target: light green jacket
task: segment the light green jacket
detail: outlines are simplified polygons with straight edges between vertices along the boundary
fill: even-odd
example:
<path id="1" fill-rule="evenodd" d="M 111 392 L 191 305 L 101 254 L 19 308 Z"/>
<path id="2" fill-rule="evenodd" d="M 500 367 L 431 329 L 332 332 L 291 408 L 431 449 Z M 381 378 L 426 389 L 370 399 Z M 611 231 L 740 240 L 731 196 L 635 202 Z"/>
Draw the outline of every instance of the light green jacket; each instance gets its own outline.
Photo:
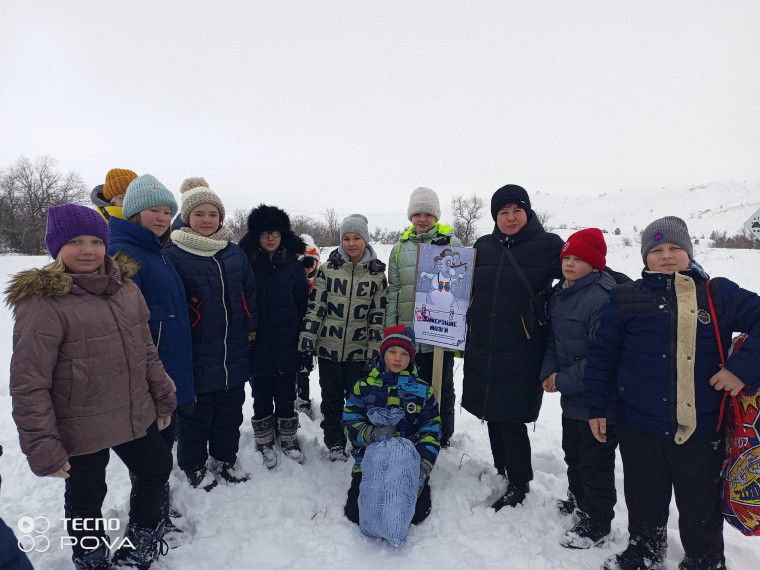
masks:
<path id="1" fill-rule="evenodd" d="M 456 236 L 452 235 L 452 227 L 436 222 L 435 226 L 425 234 L 417 235 L 413 225 L 401 235 L 399 242 L 392 248 L 389 261 L 388 292 L 388 303 L 386 315 L 386 323 L 388 327 L 400 324 L 413 327 L 414 307 L 414 300 L 417 281 L 417 275 L 416 268 L 419 243 L 437 243 L 461 247 L 462 243 Z M 418 344 L 419 352 L 432 352 L 433 346 L 425 344 Z"/>

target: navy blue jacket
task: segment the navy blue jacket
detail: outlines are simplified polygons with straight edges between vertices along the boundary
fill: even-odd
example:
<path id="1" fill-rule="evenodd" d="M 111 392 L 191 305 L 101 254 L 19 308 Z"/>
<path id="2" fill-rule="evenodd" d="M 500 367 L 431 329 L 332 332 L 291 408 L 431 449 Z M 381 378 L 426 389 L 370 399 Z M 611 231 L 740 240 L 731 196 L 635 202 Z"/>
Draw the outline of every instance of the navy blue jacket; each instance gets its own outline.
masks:
<path id="1" fill-rule="evenodd" d="M 32 565 L 27 556 L 19 547 L 18 541 L 12 529 L 6 525 L 2 518 L 0 518 L 0 569 L 23 570 L 34 570 Z"/>
<path id="2" fill-rule="evenodd" d="M 303 319 L 306 312 L 309 292 L 309 286 L 303 266 L 294 252 L 287 250 L 278 250 L 271 258 L 266 251 L 258 250 L 253 266 L 257 287 L 258 324 L 257 335 L 251 351 L 251 371 L 254 376 L 275 377 L 282 374 L 291 374 L 299 371 L 298 339 Z"/>
<path id="3" fill-rule="evenodd" d="M 246 382 L 249 377 L 249 356 L 248 333 L 256 330 L 256 288 L 255 279 L 246 255 L 239 246 L 230 242 L 227 246 L 212 256 L 206 257 L 190 253 L 173 244 L 166 247 L 166 254 L 177 270 L 184 284 L 191 323 L 195 388 L 198 394 L 234 388 Z"/>
<path id="4" fill-rule="evenodd" d="M 675 277 L 685 275 L 695 280 L 697 303 L 696 346 L 693 365 L 697 424 L 695 434 L 707 434 L 717 429 L 723 391 L 716 391 L 709 383 L 710 378 L 719 371 L 721 361 L 706 292 L 706 280 L 697 270 L 689 269 L 672 275 L 644 271 L 643 279 L 617 286 L 610 293 L 610 304 L 602 314 L 599 327 L 588 348 L 584 380 L 584 400 L 591 418 L 603 417 L 610 393 L 617 390 L 617 417 L 642 431 L 673 439 L 677 428 L 677 370 L 676 353 L 679 317 L 688 319 L 690 315 L 679 315 L 674 282 Z M 725 367 L 746 384 L 754 384 L 760 377 L 760 297 L 725 278 L 717 278 L 711 282 L 710 289 L 715 307 L 724 351 L 728 351 L 733 330 L 750 333 L 739 352 L 727 360 Z"/>
<path id="5" fill-rule="evenodd" d="M 148 229 L 112 215 L 109 221 L 111 239 L 108 254 L 112 256 L 119 251 L 123 251 L 140 264 L 141 270 L 131 278 L 140 288 L 150 312 L 149 324 L 153 341 L 163 366 L 176 385 L 178 406 L 195 400 L 190 321 L 187 312 L 184 286 L 175 268 L 165 257 L 158 237 Z"/>
<path id="6" fill-rule="evenodd" d="M 561 404 L 564 417 L 579 420 L 589 420 L 588 412 L 583 403 L 583 379 L 588 343 L 595 333 L 600 315 L 609 302 L 609 292 L 615 285 L 615 281 L 607 272 L 592 272 L 571 286 L 563 289 L 564 280 L 554 289 L 550 303 L 551 326 L 539 379 L 542 380 L 556 372 L 556 386 L 561 395 Z M 608 420 L 614 419 L 614 409 L 610 409 L 607 416 Z"/>

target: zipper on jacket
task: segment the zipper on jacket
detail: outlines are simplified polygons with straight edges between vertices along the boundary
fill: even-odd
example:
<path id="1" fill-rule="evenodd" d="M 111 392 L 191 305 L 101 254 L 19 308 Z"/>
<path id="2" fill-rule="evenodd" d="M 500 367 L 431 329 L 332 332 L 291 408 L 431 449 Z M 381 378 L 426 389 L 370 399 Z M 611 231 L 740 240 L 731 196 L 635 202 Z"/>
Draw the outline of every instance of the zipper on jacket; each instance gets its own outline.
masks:
<path id="1" fill-rule="evenodd" d="M 673 276 L 665 276 L 667 296 L 669 305 L 669 341 L 670 375 L 670 411 L 672 436 L 674 437 L 678 427 L 677 416 L 677 386 L 678 380 L 677 359 L 676 355 L 677 351 L 678 324 L 678 311 L 677 300 L 675 297 L 675 292 L 672 288 Z"/>
<path id="2" fill-rule="evenodd" d="M 353 297 L 353 285 L 354 275 L 356 264 L 352 264 L 351 277 L 350 288 L 349 286 L 350 296 L 349 301 L 346 309 L 346 322 L 344 335 L 343 340 L 343 346 L 341 356 L 341 361 L 345 358 L 346 342 L 347 337 L 349 332 L 349 325 L 351 310 L 351 300 Z M 369 332 L 367 330 L 367 335 Z"/>
<path id="3" fill-rule="evenodd" d="M 222 301 L 224 310 L 225 318 L 224 347 L 224 352 L 223 365 L 225 373 L 225 389 L 229 391 L 229 385 L 228 380 L 229 380 L 227 364 L 227 339 L 229 326 L 228 313 L 228 309 L 226 301 L 226 293 L 225 288 L 224 275 L 220 264 L 215 255 L 211 257 L 215 262 L 219 271 L 220 279 L 222 290 Z"/>
<path id="4" fill-rule="evenodd" d="M 157 341 L 155 344 L 156 350 L 158 350 L 160 344 L 162 331 L 162 327 L 163 321 L 159 321 L 159 328 L 157 337 Z"/>

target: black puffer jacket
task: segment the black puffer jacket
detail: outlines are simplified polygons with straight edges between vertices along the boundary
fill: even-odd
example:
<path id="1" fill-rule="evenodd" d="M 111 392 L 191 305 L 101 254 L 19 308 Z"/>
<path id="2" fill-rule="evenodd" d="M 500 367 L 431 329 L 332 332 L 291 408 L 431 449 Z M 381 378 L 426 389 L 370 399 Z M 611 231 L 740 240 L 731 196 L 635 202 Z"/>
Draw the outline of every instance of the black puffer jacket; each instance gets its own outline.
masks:
<path id="1" fill-rule="evenodd" d="M 505 252 L 508 247 L 534 290 L 538 292 L 562 276 L 560 253 L 564 242 L 557 235 L 546 232 L 534 214 L 523 228 L 514 236 L 505 236 L 495 227 L 492 234 L 479 238 L 474 246 L 477 252 L 473 277 L 473 298 L 468 313 L 469 328 L 466 345 L 462 406 L 472 414 L 485 420 L 515 423 L 527 423 L 537 420 L 543 394 L 539 374 L 547 338 L 547 329 L 541 329 L 529 339 L 522 324 L 521 311 L 528 305 L 529 295 Z"/>

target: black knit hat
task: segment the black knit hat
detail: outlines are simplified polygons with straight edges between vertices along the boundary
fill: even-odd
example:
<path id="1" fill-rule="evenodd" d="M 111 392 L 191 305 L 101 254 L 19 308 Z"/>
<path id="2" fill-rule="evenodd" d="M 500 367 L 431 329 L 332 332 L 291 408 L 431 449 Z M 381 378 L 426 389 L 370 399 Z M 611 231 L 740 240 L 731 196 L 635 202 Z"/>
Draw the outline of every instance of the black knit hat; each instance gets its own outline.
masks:
<path id="1" fill-rule="evenodd" d="M 504 206 L 510 204 L 514 204 L 519 206 L 525 210 L 528 219 L 532 218 L 532 213 L 530 201 L 527 191 L 521 186 L 509 184 L 502 187 L 493 194 L 491 201 L 491 208 L 492 218 L 496 221 L 499 210 Z"/>
<path id="2" fill-rule="evenodd" d="M 288 214 L 278 207 L 261 204 L 251 210 L 247 222 L 248 232 L 241 240 L 239 245 L 249 256 L 259 245 L 259 237 L 262 232 L 269 231 L 279 231 L 281 235 L 281 246 L 299 255 L 305 253 L 306 245 L 303 239 L 293 233 Z"/>

